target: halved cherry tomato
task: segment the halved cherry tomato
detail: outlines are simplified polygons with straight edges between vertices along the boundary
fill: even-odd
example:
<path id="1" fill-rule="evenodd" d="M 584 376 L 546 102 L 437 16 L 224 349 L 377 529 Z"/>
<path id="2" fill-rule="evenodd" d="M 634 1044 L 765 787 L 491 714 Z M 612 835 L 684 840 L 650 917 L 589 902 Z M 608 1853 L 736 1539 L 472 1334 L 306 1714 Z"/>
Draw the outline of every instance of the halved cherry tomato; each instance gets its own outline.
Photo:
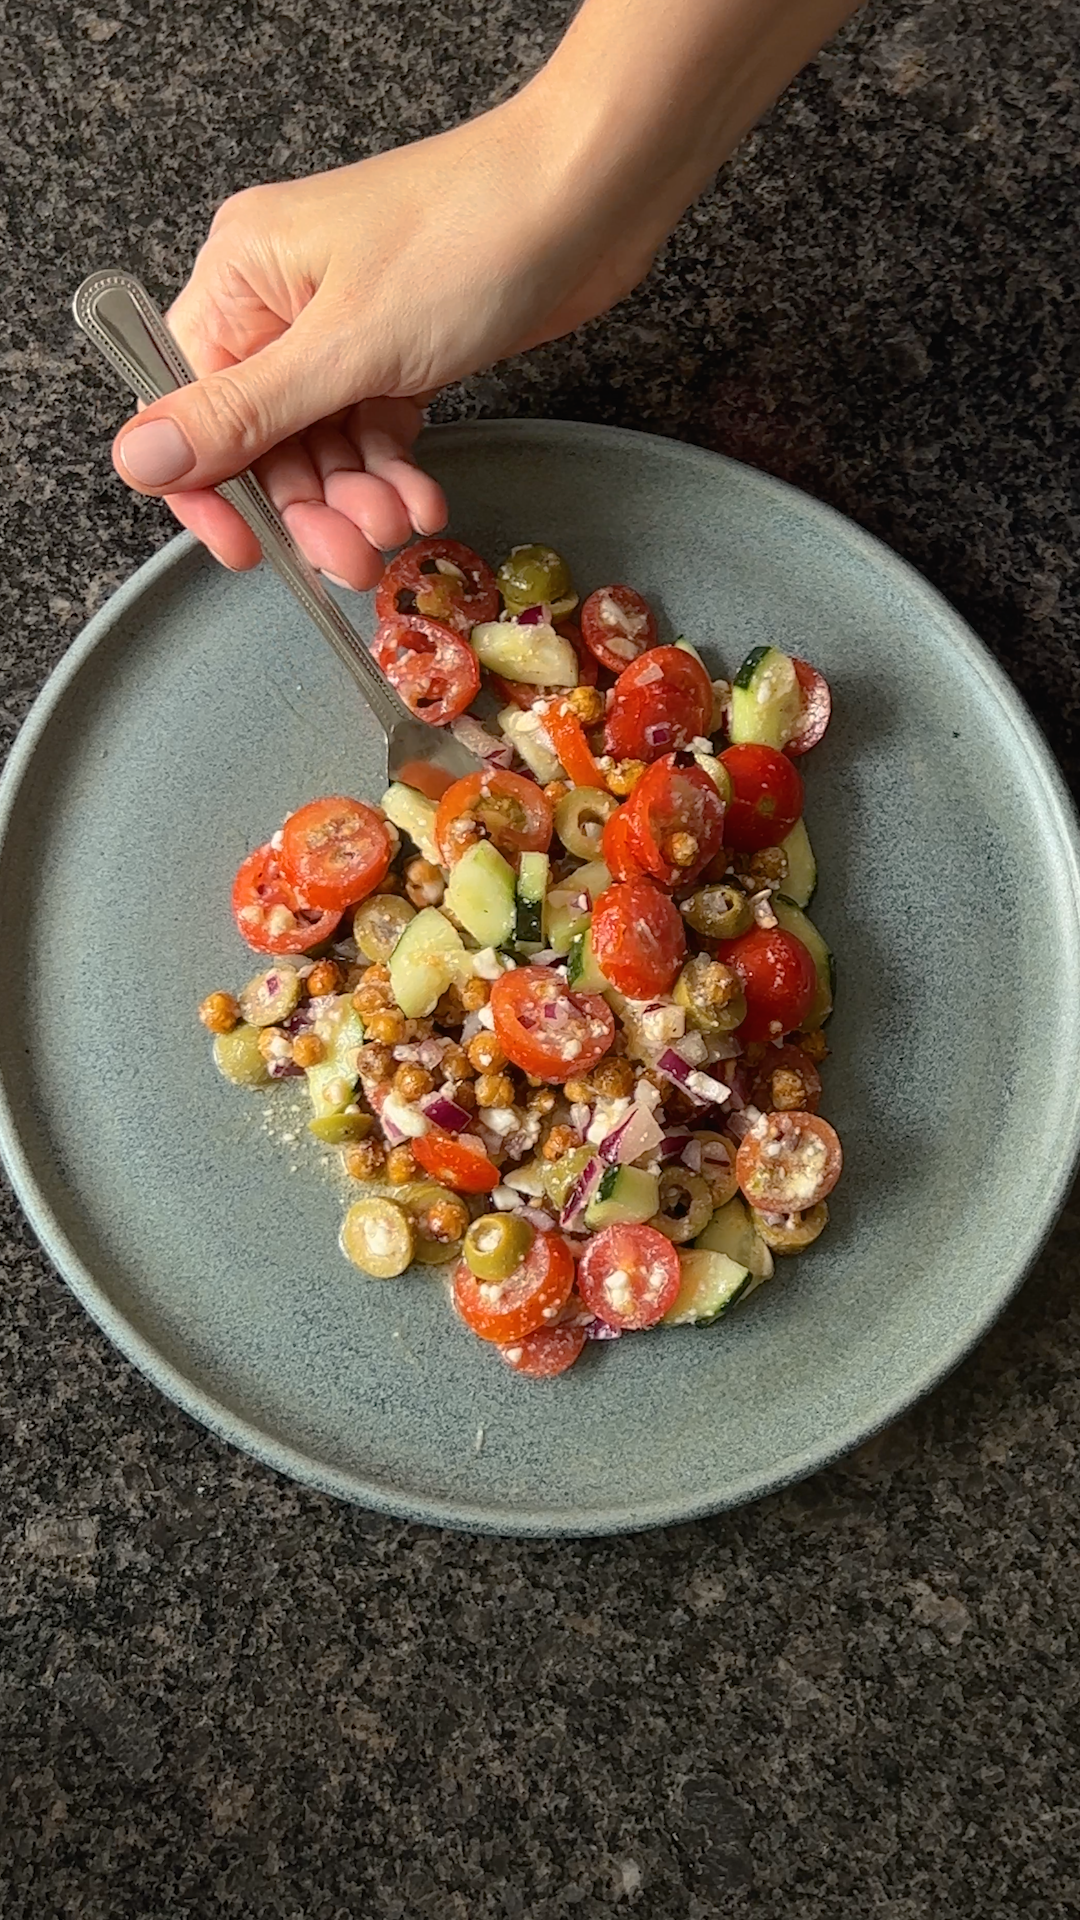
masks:
<path id="1" fill-rule="evenodd" d="M 611 815 L 605 824 L 602 837 L 602 858 L 615 880 L 628 881 L 641 877 L 643 869 L 631 850 L 630 833 L 630 820 L 627 806 L 624 805 Z"/>
<path id="2" fill-rule="evenodd" d="M 435 1178 L 458 1191 L 466 1193 L 491 1192 L 499 1183 L 499 1171 L 480 1147 L 467 1145 L 465 1140 L 436 1128 L 431 1129 L 411 1141 L 414 1156 L 419 1164 Z"/>
<path id="3" fill-rule="evenodd" d="M 574 1285 L 574 1259 L 564 1240 L 554 1233 L 537 1233 L 528 1254 L 507 1280 L 499 1283 L 480 1282 L 463 1260 L 455 1270 L 452 1294 L 457 1312 L 480 1338 L 501 1345 L 512 1343 L 555 1321 Z"/>
<path id="4" fill-rule="evenodd" d="M 563 981 L 548 968 L 527 965 L 500 975 L 493 983 L 489 1001 L 494 1021 L 494 1030 L 511 1063 L 556 1085 L 588 1073 L 609 1049 L 615 1034 L 615 1016 L 601 995 L 570 992 Z"/>
<path id="5" fill-rule="evenodd" d="M 573 785 L 598 789 L 607 792 L 607 781 L 588 744 L 582 724 L 564 700 L 552 699 L 545 708 L 542 717 L 542 724 L 551 741 L 559 760 Z"/>
<path id="6" fill-rule="evenodd" d="M 725 844 L 740 852 L 754 852 L 780 843 L 792 829 L 802 814 L 804 793 L 802 778 L 786 755 L 764 744 L 740 743 L 727 748 L 719 757 L 732 782 L 732 798 L 728 805 L 724 830 Z"/>
<path id="7" fill-rule="evenodd" d="M 718 852 L 724 836 L 725 808 L 715 784 L 703 768 L 694 763 L 681 768 L 670 753 L 650 767 L 633 790 L 627 803 L 629 850 L 647 874 L 668 888 L 691 883 Z M 674 859 L 674 853 L 686 854 L 689 850 L 678 837 L 693 839 L 696 849 L 689 859 Z"/>
<path id="8" fill-rule="evenodd" d="M 603 892 L 596 901 L 591 930 L 593 954 L 602 973 L 617 991 L 632 999 L 648 999 L 671 991 L 687 948 L 684 920 L 672 901 L 652 880 L 644 878 L 614 885 Z"/>
<path id="9" fill-rule="evenodd" d="M 502 699 L 526 711 L 541 700 L 559 696 L 565 689 L 553 686 L 540 686 L 518 681 L 513 681 L 491 672 L 489 678 L 493 687 Z M 574 647 L 578 662 L 578 685 L 595 686 L 598 676 L 598 667 L 595 659 L 584 646 L 580 629 L 575 621 L 556 622 L 556 631 L 565 638 L 569 639 Z"/>
<path id="10" fill-rule="evenodd" d="M 614 757 L 652 761 L 669 752 L 686 748 L 695 738 L 709 737 L 713 702 L 712 685 L 704 668 L 692 654 L 672 646 L 661 646 L 644 653 L 620 674 L 614 689 L 605 727 L 605 748 Z"/>
<path id="11" fill-rule="evenodd" d="M 578 1269 L 578 1288 L 587 1304 L 598 1318 L 619 1329 L 636 1330 L 654 1326 L 671 1307 L 679 1291 L 681 1272 L 678 1254 L 672 1242 L 655 1229 L 639 1223 L 606 1227 L 592 1237 L 581 1256 Z"/>
<path id="12" fill-rule="evenodd" d="M 276 851 L 268 842 L 245 858 L 238 871 L 232 888 L 232 908 L 239 933 L 248 945 L 260 953 L 281 954 L 307 952 L 333 936 L 340 919 L 340 912 L 309 907 L 282 872 Z"/>
<path id="13" fill-rule="evenodd" d="M 503 854 L 510 855 L 526 851 L 546 851 L 554 828 L 551 802 L 536 782 L 503 769 L 489 769 L 453 782 L 441 798 L 436 815 L 435 838 L 443 863 L 449 867 L 473 844 L 486 834 Z"/>
<path id="14" fill-rule="evenodd" d="M 389 619 L 381 623 L 371 647 L 375 659 L 412 712 L 432 725 L 444 725 L 465 711 L 480 690 L 480 663 L 468 641 L 451 627 L 433 619 L 414 615 Z"/>
<path id="15" fill-rule="evenodd" d="M 423 539 L 401 550 L 389 563 L 376 589 L 375 612 L 380 622 L 400 614 L 429 616 L 467 634 L 472 626 L 498 618 L 499 594 L 494 574 L 485 561 L 469 547 L 457 541 L 438 537 Z"/>
<path id="16" fill-rule="evenodd" d="M 623 584 L 598 589 L 586 599 L 580 611 L 581 631 L 585 644 L 601 665 L 618 675 L 635 658 L 656 644 L 657 632 L 655 617 L 646 600 L 633 589 Z"/>
<path id="17" fill-rule="evenodd" d="M 820 1102 L 822 1087 L 820 1076 L 814 1063 L 798 1044 L 787 1043 L 778 1047 L 769 1045 L 760 1063 L 751 1094 L 751 1104 L 764 1111 L 782 1109 L 815 1112 Z"/>
<path id="18" fill-rule="evenodd" d="M 734 969 L 742 981 L 747 1003 L 747 1013 L 738 1030 L 743 1042 L 775 1039 L 797 1028 L 810 1009 L 816 988 L 816 973 L 813 960 L 804 944 L 784 929 L 755 927 L 745 934 L 717 945 L 716 956 Z"/>
<path id="19" fill-rule="evenodd" d="M 281 870 L 307 904 L 339 913 L 366 897 L 385 876 L 393 854 L 393 845 L 384 818 L 367 804 L 345 796 L 331 796 L 308 803 L 289 816 L 282 829 L 279 856 Z"/>
<path id="20" fill-rule="evenodd" d="M 554 1377 L 568 1370 L 579 1357 L 586 1341 L 584 1326 L 564 1324 L 540 1327 L 515 1342 L 498 1347 L 500 1357 L 513 1371 L 535 1378 Z"/>
<path id="21" fill-rule="evenodd" d="M 803 1212 L 825 1198 L 835 1186 L 842 1170 L 843 1156 L 839 1139 L 832 1126 L 814 1114 L 798 1111 L 765 1113 L 744 1137 L 737 1153 L 736 1171 L 741 1191 L 754 1207 L 766 1212 Z"/>
<path id="22" fill-rule="evenodd" d="M 802 695 L 802 709 L 797 731 L 785 744 L 785 752 L 794 757 L 804 754 L 820 741 L 828 727 L 831 715 L 831 691 L 825 678 L 806 661 L 793 657 L 793 664 Z"/>

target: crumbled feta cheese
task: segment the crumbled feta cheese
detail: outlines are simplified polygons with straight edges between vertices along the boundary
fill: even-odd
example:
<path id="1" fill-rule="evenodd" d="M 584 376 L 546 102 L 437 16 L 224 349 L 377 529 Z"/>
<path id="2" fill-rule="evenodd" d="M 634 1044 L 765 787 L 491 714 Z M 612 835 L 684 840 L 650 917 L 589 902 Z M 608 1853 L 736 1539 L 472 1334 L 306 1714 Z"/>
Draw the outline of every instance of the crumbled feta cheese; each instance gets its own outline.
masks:
<path id="1" fill-rule="evenodd" d="M 708 1051 L 704 1035 L 695 1031 L 690 1031 L 676 1042 L 674 1050 L 689 1064 L 693 1066 L 703 1065 L 708 1056 Z"/>
<path id="2" fill-rule="evenodd" d="M 478 1010 L 477 1019 L 479 1027 L 489 1031 L 494 1031 L 494 1015 L 489 1005 L 485 1005 Z"/>
<path id="3" fill-rule="evenodd" d="M 391 1093 L 387 1096 L 381 1111 L 381 1117 L 397 1128 L 410 1139 L 420 1137 L 430 1129 L 430 1123 L 424 1114 L 415 1107 L 409 1105 L 396 1094 Z"/>
<path id="4" fill-rule="evenodd" d="M 752 895 L 750 903 L 756 923 L 759 927 L 770 930 L 778 925 L 777 917 L 772 907 L 769 889 L 764 889 Z"/>
<path id="5" fill-rule="evenodd" d="M 514 1107 L 494 1107 L 485 1110 L 483 1124 L 498 1137 L 504 1137 L 513 1131 L 519 1125 L 521 1117 Z"/>
<path id="6" fill-rule="evenodd" d="M 505 1176 L 504 1185 L 517 1193 L 532 1197 L 540 1197 L 544 1196 L 543 1171 L 535 1165 L 516 1169 Z"/>
<path id="7" fill-rule="evenodd" d="M 481 978 L 492 981 L 498 978 L 502 970 L 497 952 L 493 947 L 487 947 L 480 950 L 473 955 L 473 972 Z"/>
<path id="8" fill-rule="evenodd" d="M 705 736 L 696 736 L 691 742 L 691 751 L 696 755 L 703 755 L 712 757 L 713 751 L 712 740 Z"/>
<path id="9" fill-rule="evenodd" d="M 518 1205 L 520 1196 L 513 1188 L 506 1184 L 501 1184 L 494 1189 L 491 1196 L 495 1208 L 500 1211 L 510 1210 Z"/>
<path id="10" fill-rule="evenodd" d="M 628 1098 L 620 1098 L 609 1101 L 600 1101 L 597 1105 L 594 1116 L 588 1127 L 585 1137 L 589 1143 L 598 1145 L 602 1142 L 629 1110 L 631 1103 Z"/>
<path id="11" fill-rule="evenodd" d="M 636 1305 L 628 1274 L 624 1269 L 615 1269 L 607 1278 L 603 1286 L 603 1293 L 610 1307 L 623 1318 L 633 1317 Z"/>
<path id="12" fill-rule="evenodd" d="M 692 1071 L 687 1078 L 687 1090 L 701 1099 L 717 1103 L 727 1098 L 730 1092 L 729 1087 L 700 1071 Z"/>
<path id="13" fill-rule="evenodd" d="M 651 1112 L 660 1104 L 661 1095 L 659 1090 L 652 1082 L 643 1078 L 638 1080 L 634 1090 L 634 1101 Z"/>

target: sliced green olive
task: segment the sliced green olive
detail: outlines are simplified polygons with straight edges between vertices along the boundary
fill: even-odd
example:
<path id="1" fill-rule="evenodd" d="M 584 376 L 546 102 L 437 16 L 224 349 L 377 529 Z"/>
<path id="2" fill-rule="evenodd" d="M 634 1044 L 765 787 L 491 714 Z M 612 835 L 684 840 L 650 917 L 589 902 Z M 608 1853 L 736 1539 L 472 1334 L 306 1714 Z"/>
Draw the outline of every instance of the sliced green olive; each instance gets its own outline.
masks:
<path id="1" fill-rule="evenodd" d="M 478 1280 L 490 1282 L 504 1281 L 512 1275 L 528 1254 L 535 1238 L 535 1232 L 531 1225 L 516 1215 L 494 1213 L 481 1216 L 470 1225 L 464 1241 L 464 1258 Z"/>
<path id="2" fill-rule="evenodd" d="M 331 1113 L 308 1121 L 308 1130 L 320 1141 L 333 1145 L 343 1145 L 366 1138 L 371 1133 L 374 1123 L 371 1116 L 354 1109 L 347 1108 L 343 1111 Z"/>
<path id="3" fill-rule="evenodd" d="M 460 1254 L 462 1238 L 469 1224 L 468 1208 L 462 1198 L 434 1180 L 407 1184 L 396 1193 L 395 1199 L 405 1210 L 413 1226 L 415 1238 L 414 1259 L 427 1265 L 441 1265 Z"/>
<path id="4" fill-rule="evenodd" d="M 301 984 L 297 968 L 289 964 L 275 964 L 249 981 L 238 997 L 242 1017 L 250 1026 L 258 1028 L 279 1024 L 295 1010 L 300 998 Z"/>
<path id="5" fill-rule="evenodd" d="M 700 1032 L 730 1032 L 740 1025 L 747 1013 L 746 999 L 739 977 L 732 968 L 706 954 L 697 954 L 687 961 L 680 974 L 673 991 L 674 1002 L 684 1008 L 688 1025 Z"/>
<path id="6" fill-rule="evenodd" d="M 250 1025 L 241 1024 L 228 1033 L 215 1036 L 213 1050 L 215 1064 L 226 1079 L 239 1086 L 259 1087 L 268 1084 L 271 1078 L 267 1063 L 259 1050 L 259 1031 Z"/>
<path id="7" fill-rule="evenodd" d="M 347 1258 L 363 1271 L 376 1278 L 395 1277 L 406 1269 L 413 1259 L 414 1237 L 412 1225 L 403 1208 L 394 1201 L 373 1197 L 355 1202 L 345 1215 L 340 1234 L 340 1245 Z"/>
<path id="8" fill-rule="evenodd" d="M 747 897 L 738 886 L 725 882 L 697 890 L 681 903 L 680 910 L 690 926 L 699 933 L 715 940 L 735 938 L 748 930 L 753 922 L 753 912 Z"/>
<path id="9" fill-rule="evenodd" d="M 577 787 L 562 796 L 556 804 L 554 812 L 555 829 L 568 852 L 589 861 L 598 858 L 605 823 L 621 804 L 612 793 L 589 787 Z"/>
<path id="10" fill-rule="evenodd" d="M 780 1220 L 767 1218 L 754 1208 L 750 1209 L 750 1216 L 754 1227 L 769 1248 L 780 1254 L 791 1254 L 801 1251 L 817 1239 L 827 1224 L 829 1216 L 827 1202 L 821 1201 L 806 1211 L 786 1216 Z"/>
<path id="11" fill-rule="evenodd" d="M 545 1191 L 552 1204 L 561 1209 L 585 1168 L 595 1156 L 595 1150 L 589 1146 L 572 1150 L 554 1161 L 545 1164 L 543 1175 Z"/>
<path id="12" fill-rule="evenodd" d="M 660 1174 L 660 1210 L 648 1223 L 677 1245 L 690 1241 L 707 1226 L 713 1210 L 710 1189 L 703 1178 L 679 1166 L 669 1166 Z"/>
<path id="13" fill-rule="evenodd" d="M 408 900 L 399 895 L 382 894 L 369 897 L 356 908 L 353 918 L 353 935 L 359 952 L 372 963 L 388 961 L 406 925 L 415 917 L 416 909 Z"/>
<path id="14" fill-rule="evenodd" d="M 519 613 L 532 606 L 548 604 L 556 617 L 562 617 L 576 606 L 577 599 L 568 565 L 556 551 L 539 543 L 515 547 L 503 562 L 496 578 L 507 609 L 512 613 Z"/>

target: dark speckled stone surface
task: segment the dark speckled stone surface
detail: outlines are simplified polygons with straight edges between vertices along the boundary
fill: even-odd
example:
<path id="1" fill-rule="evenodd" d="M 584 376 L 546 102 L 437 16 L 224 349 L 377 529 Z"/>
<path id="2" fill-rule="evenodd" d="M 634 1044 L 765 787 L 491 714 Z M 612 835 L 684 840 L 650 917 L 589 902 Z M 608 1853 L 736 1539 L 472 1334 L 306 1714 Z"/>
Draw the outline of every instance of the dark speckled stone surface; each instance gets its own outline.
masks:
<path id="1" fill-rule="evenodd" d="M 554 1920 L 630 1912 L 681 1920 L 1060 1916 L 1080 1906 L 1075 1454 L 1080 1426 L 1077 1212 L 1068 1211 L 1033 1277 L 996 1332 L 933 1399 L 854 1458 L 806 1486 L 712 1523 L 612 1543 L 511 1544 L 409 1529 L 295 1490 L 195 1429 L 109 1350 L 47 1266 L 9 1200 L 0 1242 L 0 1907 L 6 1920 L 263 1916 L 263 1920 Z M 1075 174 L 1080 145 L 1075 9 L 1065 4 L 877 5 L 803 79 L 679 231 L 646 289 L 586 335 L 469 382 L 445 413 L 552 412 L 673 432 L 754 460 L 831 500 L 919 564 L 982 632 L 1033 705 L 1076 788 L 1078 761 Z M 169 532 L 162 510 L 123 495 L 106 461 L 118 400 L 71 334 L 67 299 L 90 265 L 129 263 L 163 296 L 175 289 L 215 203 L 238 183 L 320 167 L 435 128 L 503 93 L 554 40 L 564 8 L 498 0 L 425 7 L 305 0 L 122 0 L 101 10 L 13 0 L 0 7 L 0 136 L 4 237 L 1 724 L 7 744 L 44 676 L 91 611 Z"/>

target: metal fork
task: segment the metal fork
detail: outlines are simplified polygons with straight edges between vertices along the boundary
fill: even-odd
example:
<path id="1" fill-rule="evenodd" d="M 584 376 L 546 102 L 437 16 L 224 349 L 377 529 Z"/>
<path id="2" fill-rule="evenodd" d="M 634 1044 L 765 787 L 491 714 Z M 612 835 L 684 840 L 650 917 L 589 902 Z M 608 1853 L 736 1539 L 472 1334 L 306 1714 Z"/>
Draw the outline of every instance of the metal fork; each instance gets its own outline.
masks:
<path id="1" fill-rule="evenodd" d="M 401 780 L 436 798 L 451 781 L 483 769 L 481 761 L 448 732 L 416 718 L 388 683 L 359 634 L 300 551 L 253 472 L 247 470 L 215 489 L 235 508 L 258 539 L 264 555 L 352 675 L 386 738 L 386 780 Z M 73 311 L 77 324 L 136 395 L 147 405 L 196 378 L 151 298 L 136 278 L 118 269 L 92 273 L 74 294 Z"/>

